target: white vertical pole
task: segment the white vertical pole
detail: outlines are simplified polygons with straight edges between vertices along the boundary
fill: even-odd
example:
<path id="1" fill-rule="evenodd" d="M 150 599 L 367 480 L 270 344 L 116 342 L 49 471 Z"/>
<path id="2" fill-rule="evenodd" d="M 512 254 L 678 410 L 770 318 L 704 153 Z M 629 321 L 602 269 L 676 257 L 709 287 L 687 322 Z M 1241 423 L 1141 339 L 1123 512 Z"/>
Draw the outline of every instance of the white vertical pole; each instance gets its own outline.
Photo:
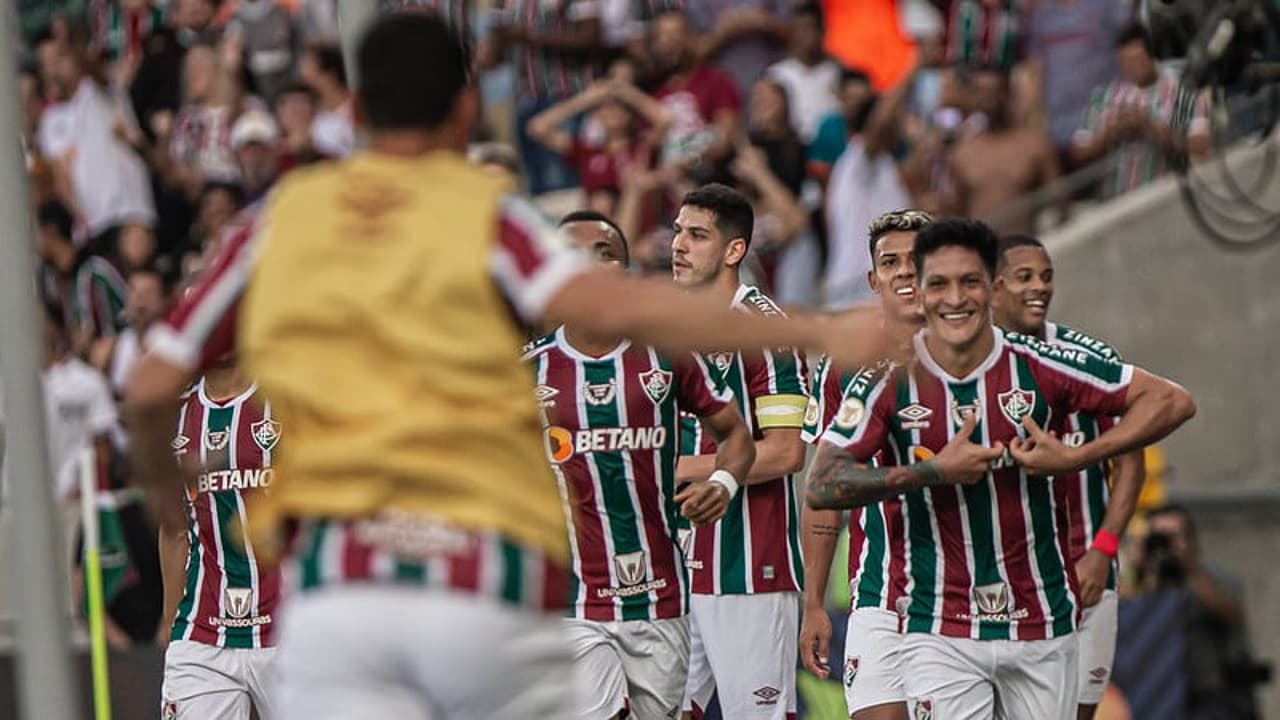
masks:
<path id="1" fill-rule="evenodd" d="M 71 666 L 69 617 L 66 612 L 68 592 L 59 550 L 61 523 L 55 511 L 44 421 L 45 410 L 40 373 L 43 331 L 35 298 L 33 236 L 27 174 L 21 148 L 15 47 L 10 29 L 16 27 L 15 2 L 0 6 L 0 188 L 0 311 L 0 379 L 3 383 L 9 464 L 11 535 L 0 540 L 14 547 L 11 577 L 4 579 L 13 590 L 18 618 L 17 629 L 19 707 L 23 717 L 33 720 L 72 720 L 80 715 L 74 708 L 81 694 Z"/>

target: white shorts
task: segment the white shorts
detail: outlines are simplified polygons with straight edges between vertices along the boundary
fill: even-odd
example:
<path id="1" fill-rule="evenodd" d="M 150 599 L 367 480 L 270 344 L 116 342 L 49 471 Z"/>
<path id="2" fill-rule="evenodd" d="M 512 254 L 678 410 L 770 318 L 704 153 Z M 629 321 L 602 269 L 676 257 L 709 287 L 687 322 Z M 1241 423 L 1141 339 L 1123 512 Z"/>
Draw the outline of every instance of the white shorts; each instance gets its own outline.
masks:
<path id="1" fill-rule="evenodd" d="M 1049 640 L 1027 641 L 961 639 L 921 633 L 909 633 L 904 636 L 902 651 L 904 683 L 915 720 L 1030 720 L 1074 720 L 1077 715 L 1077 638 L 1074 634 Z"/>
<path id="2" fill-rule="evenodd" d="M 1081 628 L 1078 633 L 1079 651 L 1079 705 L 1096 705 L 1100 703 L 1112 672 L 1115 654 L 1118 622 L 1118 596 L 1114 590 L 1105 590 L 1098 604 L 1084 610 Z"/>
<path id="3" fill-rule="evenodd" d="M 283 610 L 277 669 L 279 681 L 276 706 L 281 720 L 347 720 L 351 718 L 395 718 L 399 720 L 515 720 L 572 717 L 573 693 L 572 655 L 565 640 L 562 620 L 475 595 L 428 588 L 355 583 L 291 595 Z"/>
<path id="4" fill-rule="evenodd" d="M 248 649 L 221 648 L 191 641 L 177 640 L 171 642 L 165 652 L 161 719 L 166 720 L 249 720 L 251 705 L 263 720 L 272 720 L 276 715 L 269 691 L 272 686 L 276 648 Z"/>
<path id="5" fill-rule="evenodd" d="M 691 595 L 691 652 L 684 710 L 706 709 L 714 690 L 718 692 L 722 716 L 726 718 L 767 718 L 771 720 L 784 720 L 796 712 L 795 682 L 801 597 L 793 591 L 750 595 Z"/>
<path id="6" fill-rule="evenodd" d="M 680 710 L 686 683 L 690 648 L 689 621 L 687 617 L 649 621 L 600 622 L 574 619 L 565 619 L 566 634 L 573 651 L 575 676 L 578 687 L 579 719 L 592 720 L 611 718 L 624 709 L 630 709 L 630 717 L 642 719 L 674 717 Z"/>
<path id="7" fill-rule="evenodd" d="M 850 715 L 867 708 L 888 704 L 905 703 L 906 698 L 901 669 L 901 648 L 903 636 L 898 630 L 899 617 L 896 613 L 878 608 L 855 608 L 848 618 L 845 650 L 844 681 L 846 703 Z"/>

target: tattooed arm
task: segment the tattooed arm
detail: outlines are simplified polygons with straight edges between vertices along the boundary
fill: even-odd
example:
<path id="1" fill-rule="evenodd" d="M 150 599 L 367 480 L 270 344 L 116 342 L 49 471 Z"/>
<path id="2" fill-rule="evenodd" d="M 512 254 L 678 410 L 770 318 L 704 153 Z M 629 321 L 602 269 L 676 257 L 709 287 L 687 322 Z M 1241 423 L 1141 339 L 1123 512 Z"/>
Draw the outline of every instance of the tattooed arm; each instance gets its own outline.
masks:
<path id="1" fill-rule="evenodd" d="M 861 465 L 847 452 L 828 442 L 819 444 L 808 478 L 806 493 L 807 504 L 814 509 L 835 509 L 859 507 L 902 495 L 907 492 L 942 484 L 971 484 L 985 476 L 991 462 L 1001 457 L 1006 450 L 1001 442 L 988 449 L 969 440 L 977 422 L 971 414 L 949 443 L 931 460 L 906 466 L 872 468 Z"/>
<path id="2" fill-rule="evenodd" d="M 806 668 L 818 678 L 827 678 L 830 672 L 828 654 L 832 629 L 825 607 L 828 580 L 842 524 L 841 511 L 817 509 L 807 506 L 802 509 L 802 547 L 805 566 L 804 611 L 799 641 L 801 660 Z"/>
<path id="3" fill-rule="evenodd" d="M 808 479 L 806 491 L 806 503 L 813 509 L 836 509 L 860 507 L 882 501 L 923 487 L 944 483 L 933 460 L 912 465 L 874 468 L 860 464 L 846 452 L 833 445 L 823 443 L 818 447 Z"/>

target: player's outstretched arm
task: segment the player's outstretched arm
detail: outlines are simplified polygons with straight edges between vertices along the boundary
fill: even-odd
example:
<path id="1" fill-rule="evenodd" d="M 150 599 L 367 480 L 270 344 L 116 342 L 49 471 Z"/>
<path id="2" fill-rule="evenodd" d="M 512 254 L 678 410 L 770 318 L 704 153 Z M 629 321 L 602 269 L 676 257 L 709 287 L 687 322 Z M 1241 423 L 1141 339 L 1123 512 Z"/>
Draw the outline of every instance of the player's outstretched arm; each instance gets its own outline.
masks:
<path id="1" fill-rule="evenodd" d="M 768 316 L 734 311 L 712 298 L 678 288 L 668 281 L 632 278 L 605 271 L 587 271 L 574 276 L 545 305 L 545 318 L 600 334 L 628 337 L 636 342 L 655 346 L 668 353 L 701 352 L 729 349 L 788 347 L 823 350 L 845 366 L 856 367 L 873 363 L 882 354 L 883 334 L 880 311 L 869 309 L 850 312 L 831 318 L 812 316 Z"/>
<path id="2" fill-rule="evenodd" d="M 814 509 L 839 509 L 859 507 L 899 496 L 904 493 L 932 486 L 950 484 L 973 484 L 985 475 L 991 463 L 1003 456 L 1005 449 L 1001 442 L 991 449 L 977 445 L 969 439 L 976 426 L 976 416 L 969 415 L 960 429 L 948 444 L 931 460 L 910 465 L 872 468 L 862 465 L 849 453 L 826 441 L 820 443 L 810 469 L 806 490 L 806 503 Z"/>
<path id="3" fill-rule="evenodd" d="M 1029 474 L 1052 475 L 1076 471 L 1122 454 L 1141 449 L 1166 437 L 1195 414 L 1196 406 L 1188 392 L 1176 383 L 1134 367 L 1120 422 L 1092 441 L 1076 448 L 1069 448 L 1039 427 L 1027 415 L 1022 421 L 1030 436 L 1025 440 L 1014 440 L 1010 447 L 1011 455 Z"/>
<path id="4" fill-rule="evenodd" d="M 828 580 L 841 528 L 841 511 L 816 509 L 806 504 L 801 511 L 801 540 L 805 567 L 804 610 L 799 641 L 799 647 L 802 663 L 815 677 L 826 678 L 830 675 L 829 648 L 832 631 L 830 619 L 826 612 L 825 603 Z"/>

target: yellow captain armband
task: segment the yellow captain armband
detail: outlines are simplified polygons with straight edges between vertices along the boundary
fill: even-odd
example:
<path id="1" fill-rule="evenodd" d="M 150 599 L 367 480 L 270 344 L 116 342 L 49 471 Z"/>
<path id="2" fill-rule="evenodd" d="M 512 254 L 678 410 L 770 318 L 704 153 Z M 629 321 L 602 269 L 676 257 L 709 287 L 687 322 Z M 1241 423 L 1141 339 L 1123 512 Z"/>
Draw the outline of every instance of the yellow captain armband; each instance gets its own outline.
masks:
<path id="1" fill-rule="evenodd" d="M 804 395 L 772 395 L 756 398 L 755 416 L 759 429 L 784 428 L 803 428 L 806 411 L 809 403 L 808 397 Z"/>

